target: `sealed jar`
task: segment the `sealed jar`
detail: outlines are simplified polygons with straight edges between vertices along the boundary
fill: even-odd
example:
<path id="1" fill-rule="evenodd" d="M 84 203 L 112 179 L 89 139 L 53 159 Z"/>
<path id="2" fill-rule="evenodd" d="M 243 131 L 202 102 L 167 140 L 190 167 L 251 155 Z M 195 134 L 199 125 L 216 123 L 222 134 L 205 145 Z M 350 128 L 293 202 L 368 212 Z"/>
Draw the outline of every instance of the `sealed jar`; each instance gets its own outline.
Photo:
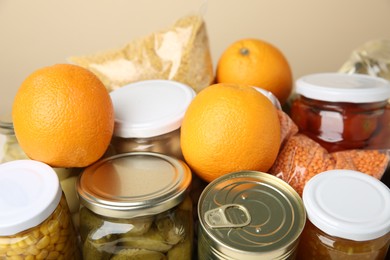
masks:
<path id="1" fill-rule="evenodd" d="M 16 160 L 0 164 L 0 259 L 80 259 L 81 255 L 78 246 L 77 236 L 73 226 L 70 213 L 57 176 L 53 169 L 49 166 L 41 162 L 30 160 Z"/>
<path id="2" fill-rule="evenodd" d="M 115 153 L 121 153 L 139 151 L 148 151 L 161 153 L 183 159 L 180 146 L 180 129 L 182 120 L 187 107 L 195 96 L 194 90 L 185 84 L 170 80 L 146 80 L 129 84 L 113 91 L 110 94 L 113 102 L 115 117 L 114 135 L 111 144 Z"/>
<path id="3" fill-rule="evenodd" d="M 389 133 L 389 116 L 385 115 L 386 109 L 390 95 L 390 84 L 386 79 L 360 74 L 322 73 L 304 76 L 297 80 L 295 88 L 297 98 L 293 101 L 290 112 L 293 120 L 298 126 L 300 131 L 318 142 L 330 152 L 349 149 L 359 149 L 368 147 L 385 148 L 390 148 L 390 139 L 387 134 L 381 134 L 384 132 Z"/>
<path id="4" fill-rule="evenodd" d="M 152 152 L 133 152 L 113 156 L 102 160 L 86 168 L 79 177 L 77 188 L 82 206 L 80 210 L 80 232 L 83 248 L 83 259 L 191 259 L 193 243 L 192 203 L 188 195 L 188 188 L 191 182 L 191 172 L 185 163 L 172 157 Z"/>
<path id="5" fill-rule="evenodd" d="M 383 183 L 368 175 L 360 172 L 349 170 L 331 170 L 316 175 L 309 180 L 303 191 L 303 200 L 307 213 L 308 219 L 307 224 L 302 234 L 298 252 L 298 259 L 309 259 L 351 259 L 355 260 L 364 259 L 385 259 L 390 243 L 390 190 Z"/>
<path id="6" fill-rule="evenodd" d="M 198 204 L 199 227 L 198 236 L 198 259 L 294 259 L 300 236 L 306 221 L 306 216 L 301 197 L 287 183 L 272 175 L 265 173 L 253 171 L 244 171 L 227 174 L 218 178 L 207 185 L 200 197 Z"/>
<path id="7" fill-rule="evenodd" d="M 6 162 L 14 160 L 26 159 L 28 158 L 19 145 L 15 135 L 12 119 L 10 114 L 5 115 L 0 115 L 0 162 Z"/>
<path id="8" fill-rule="evenodd" d="M 20 146 L 16 137 L 15 134 L 12 120 L 11 115 L 0 115 L 0 163 L 5 162 L 25 159 L 29 159 Z M 75 185 L 80 169 L 74 168 L 53 168 L 57 175 L 59 179 L 61 186 L 66 198 L 69 209 L 72 215 L 72 219 L 74 224 L 77 229 L 78 225 L 78 218 L 79 204 L 75 187 Z"/>

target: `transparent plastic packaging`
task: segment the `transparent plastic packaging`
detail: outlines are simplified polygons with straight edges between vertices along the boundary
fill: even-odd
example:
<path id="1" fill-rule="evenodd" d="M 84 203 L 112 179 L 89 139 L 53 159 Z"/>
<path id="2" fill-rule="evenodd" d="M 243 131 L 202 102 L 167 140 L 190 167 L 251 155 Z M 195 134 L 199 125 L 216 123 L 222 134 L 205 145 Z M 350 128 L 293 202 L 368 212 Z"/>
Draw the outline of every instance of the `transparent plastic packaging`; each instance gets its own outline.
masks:
<path id="1" fill-rule="evenodd" d="M 342 66 L 339 70 L 339 72 L 352 74 L 354 73 L 361 74 L 365 74 L 373 76 L 380 77 L 385 79 L 390 80 L 390 40 L 382 39 L 378 39 L 376 40 L 372 40 L 367 42 L 353 50 L 349 58 Z"/>
<path id="2" fill-rule="evenodd" d="M 171 28 L 153 33 L 143 38 L 131 41 L 123 47 L 98 53 L 94 55 L 74 57 L 69 58 L 70 62 L 88 69 L 95 73 L 102 81 L 110 92 L 130 83 L 142 80 L 161 79 L 174 80 L 188 85 L 198 92 L 212 83 L 214 79 L 213 68 L 209 46 L 209 42 L 206 27 L 202 17 L 197 15 L 183 17 L 177 20 Z"/>
<path id="3" fill-rule="evenodd" d="M 0 182 L 8 187 L 2 187 L 2 205 L 0 205 L 0 259 L 81 259 L 81 253 L 78 246 L 78 238 L 72 222 L 71 215 L 64 195 L 59 184 L 57 176 L 52 168 L 42 163 L 30 160 L 15 160 L 15 161 L 4 163 L 0 165 Z M 15 189 L 19 190 L 17 194 L 10 192 Z"/>
<path id="4" fill-rule="evenodd" d="M 280 114 L 282 133 L 282 145 L 277 158 L 274 164 L 268 172 L 282 179 L 288 183 L 301 195 L 306 184 L 312 177 L 326 170 L 339 169 L 343 169 L 356 170 L 372 176 L 378 179 L 382 178 L 389 164 L 390 158 L 390 151 L 386 149 L 351 149 L 334 152 L 329 152 L 319 143 L 302 133 L 299 133 L 297 127 L 289 116 L 281 111 Z"/>

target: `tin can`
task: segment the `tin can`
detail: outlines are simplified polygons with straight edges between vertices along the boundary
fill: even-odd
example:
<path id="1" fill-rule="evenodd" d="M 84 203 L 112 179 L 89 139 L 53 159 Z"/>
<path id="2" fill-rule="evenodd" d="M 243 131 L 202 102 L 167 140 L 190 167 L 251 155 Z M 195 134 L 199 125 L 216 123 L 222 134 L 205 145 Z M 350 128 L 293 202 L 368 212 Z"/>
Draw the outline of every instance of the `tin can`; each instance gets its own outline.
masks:
<path id="1" fill-rule="evenodd" d="M 301 241 L 298 251 L 298 258 L 303 260 L 310 259 L 335 259 L 356 260 L 363 259 L 378 260 L 385 259 L 390 243 L 390 189 L 378 180 L 364 173 L 350 170 L 330 170 L 316 175 L 308 181 L 303 192 L 303 201 L 307 212 L 308 220 L 301 237 Z"/>
<path id="2" fill-rule="evenodd" d="M 134 152 L 112 156 L 102 160 L 86 168 L 81 174 L 77 184 L 77 188 L 82 206 L 80 210 L 80 234 L 83 247 L 83 259 L 191 259 L 193 244 L 192 204 L 188 194 L 188 188 L 191 182 L 191 172 L 185 163 L 172 157 L 152 152 Z"/>
<path id="3" fill-rule="evenodd" d="M 301 199 L 297 192 L 281 179 L 266 173 L 251 171 L 243 171 L 228 174 L 218 178 L 207 185 L 200 197 L 198 204 L 199 227 L 198 236 L 198 259 L 294 259 L 300 236 L 305 224 L 306 219 L 305 210 Z"/>
<path id="4" fill-rule="evenodd" d="M 188 106 L 196 94 L 193 89 L 182 83 L 170 80 L 144 80 L 126 85 L 111 92 L 110 95 L 112 99 L 115 112 L 115 122 L 114 133 L 111 144 L 113 152 L 117 154 L 129 152 L 140 151 L 156 152 L 183 159 L 180 144 L 180 129 L 184 114 Z"/>
<path id="5" fill-rule="evenodd" d="M 81 259 L 76 232 L 73 226 L 70 212 L 56 174 L 51 167 L 41 162 L 30 160 L 16 160 L 0 164 L 0 259 Z"/>

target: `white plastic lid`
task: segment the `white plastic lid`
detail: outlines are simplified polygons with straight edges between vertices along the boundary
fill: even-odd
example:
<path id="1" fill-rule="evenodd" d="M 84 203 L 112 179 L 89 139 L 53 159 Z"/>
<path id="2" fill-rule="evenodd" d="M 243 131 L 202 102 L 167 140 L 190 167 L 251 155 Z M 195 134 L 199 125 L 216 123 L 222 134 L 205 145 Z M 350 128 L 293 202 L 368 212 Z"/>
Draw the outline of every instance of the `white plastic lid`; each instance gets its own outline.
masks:
<path id="1" fill-rule="evenodd" d="M 390 98 L 390 82 L 382 78 L 360 74 L 327 73 L 322 73 L 309 75 L 299 78 L 296 82 L 296 93 L 312 99 L 324 101 L 336 102 L 365 103 L 384 101 Z"/>
<path id="2" fill-rule="evenodd" d="M 386 234 L 390 231 L 390 189 L 383 183 L 371 176 L 360 172 L 349 170 L 330 170 L 314 176 L 306 183 L 303 193 L 303 200 L 306 210 L 308 219 L 318 228 L 329 235 L 346 239 L 358 241 L 365 241 L 374 239 L 382 236 Z"/>
<path id="3" fill-rule="evenodd" d="M 39 225 L 52 214 L 58 205 L 62 195 L 62 192 L 57 175 L 51 167 L 41 162 L 30 160 L 18 160 L 0 164 L 0 236 L 9 236 Z"/>
<path id="4" fill-rule="evenodd" d="M 144 138 L 156 136 L 164 134 L 180 128 L 186 109 L 196 94 L 194 90 L 188 86 L 178 82 L 167 80 L 147 80 L 129 84 L 111 92 L 110 95 L 113 102 L 115 114 L 115 126 L 114 135 L 125 138 Z"/>

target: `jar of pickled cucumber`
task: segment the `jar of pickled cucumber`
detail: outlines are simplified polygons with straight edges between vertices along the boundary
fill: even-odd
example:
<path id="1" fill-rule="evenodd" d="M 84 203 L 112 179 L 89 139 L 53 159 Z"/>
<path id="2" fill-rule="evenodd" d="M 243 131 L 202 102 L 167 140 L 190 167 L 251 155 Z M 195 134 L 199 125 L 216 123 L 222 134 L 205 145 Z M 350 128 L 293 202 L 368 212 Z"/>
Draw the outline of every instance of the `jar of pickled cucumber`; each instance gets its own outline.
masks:
<path id="1" fill-rule="evenodd" d="M 180 129 L 184 114 L 189 104 L 195 96 L 194 90 L 185 84 L 170 80 L 146 80 L 128 84 L 109 93 L 112 99 L 115 112 L 115 122 L 114 133 L 111 144 L 113 151 L 118 154 L 127 152 L 142 151 L 156 152 L 176 157 L 183 160 L 180 144 Z"/>
<path id="2" fill-rule="evenodd" d="M 348 170 L 331 170 L 319 174 L 311 178 L 304 188 L 303 195 L 303 201 L 306 209 L 308 220 L 301 236 L 297 259 L 313 259 L 320 260 L 324 259 L 363 260 L 386 259 L 386 254 L 389 248 L 390 240 L 390 189 L 380 181 L 364 173 Z"/>
<path id="3" fill-rule="evenodd" d="M 77 236 L 73 226 L 70 213 L 57 176 L 53 169 L 49 166 L 41 162 L 30 160 L 16 160 L 0 164 L 0 259 L 80 259 L 81 255 L 78 246 Z"/>
<path id="4" fill-rule="evenodd" d="M 80 199 L 81 206 L 80 213 L 80 233 L 83 250 L 84 260 L 109 259 L 191 259 L 193 244 L 192 204 L 188 194 L 188 188 L 191 182 L 191 172 L 185 163 L 172 157 L 153 152 L 133 152 L 113 156 L 103 159 L 88 167 L 81 174 L 77 184 L 77 189 Z"/>

